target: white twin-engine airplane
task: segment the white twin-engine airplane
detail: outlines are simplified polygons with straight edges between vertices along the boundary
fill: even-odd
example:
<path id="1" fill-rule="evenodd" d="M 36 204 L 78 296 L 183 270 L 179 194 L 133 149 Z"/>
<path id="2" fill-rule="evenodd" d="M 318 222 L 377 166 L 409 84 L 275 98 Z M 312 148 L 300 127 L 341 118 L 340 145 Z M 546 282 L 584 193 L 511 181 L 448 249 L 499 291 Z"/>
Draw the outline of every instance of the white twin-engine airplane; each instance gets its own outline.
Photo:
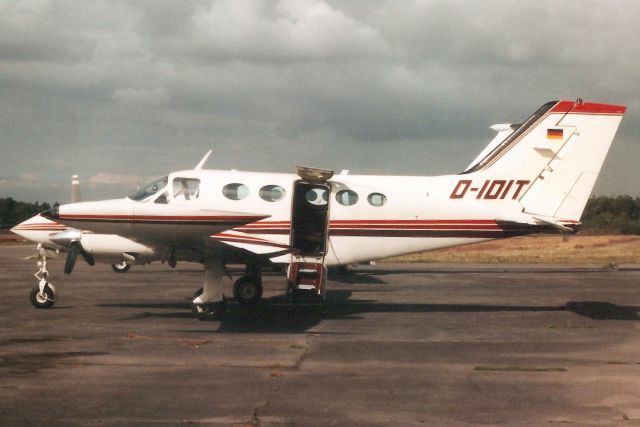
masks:
<path id="1" fill-rule="evenodd" d="M 431 177 L 334 175 L 331 170 L 297 167 L 297 175 L 213 170 L 202 169 L 208 154 L 195 169 L 171 173 L 125 199 L 66 204 L 43 214 L 49 220 L 74 229 L 50 237 L 52 241 L 63 242 L 69 250 L 68 264 L 73 264 L 78 253 L 90 262 L 95 251 L 92 235 L 111 235 L 119 238 L 118 256 L 133 263 L 146 259 L 168 260 L 173 266 L 178 259 L 204 263 L 204 285 L 193 301 L 194 311 L 202 318 L 214 318 L 223 306 L 222 280 L 225 263 L 246 264 L 246 274 L 234 283 L 234 296 L 240 303 L 255 304 L 262 295 L 261 269 L 274 264 L 287 265 L 287 295 L 294 299 L 305 295 L 324 296 L 328 266 L 342 265 L 392 256 L 539 232 L 575 232 L 580 218 L 626 107 L 578 101 L 547 102 L 520 125 L 494 125 L 497 135 L 475 160 L 461 174 Z M 45 279 L 33 291 L 49 307 L 56 297 Z"/>

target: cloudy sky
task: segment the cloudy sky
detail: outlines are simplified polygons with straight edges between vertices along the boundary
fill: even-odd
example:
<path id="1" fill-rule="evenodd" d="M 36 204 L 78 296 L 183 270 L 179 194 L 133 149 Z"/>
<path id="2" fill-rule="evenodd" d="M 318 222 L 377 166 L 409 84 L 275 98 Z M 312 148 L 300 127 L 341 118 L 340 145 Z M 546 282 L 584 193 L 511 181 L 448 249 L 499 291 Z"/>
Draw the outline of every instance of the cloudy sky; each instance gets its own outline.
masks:
<path id="1" fill-rule="evenodd" d="M 212 168 L 288 172 L 298 164 L 371 173 L 430 175 L 460 172 L 491 139 L 490 124 L 521 121 L 548 100 L 580 98 L 629 106 L 595 189 L 596 194 L 640 194 L 640 47 L 640 8 L 636 1 L 543 1 L 255 0 L 187 1 L 96 1 L 0 0 L 0 196 L 35 201 L 68 201 L 70 174 L 80 173 L 85 198 L 95 199 L 127 194 L 139 184 L 169 171 L 193 167 L 209 148 L 215 151 L 207 166 Z"/>

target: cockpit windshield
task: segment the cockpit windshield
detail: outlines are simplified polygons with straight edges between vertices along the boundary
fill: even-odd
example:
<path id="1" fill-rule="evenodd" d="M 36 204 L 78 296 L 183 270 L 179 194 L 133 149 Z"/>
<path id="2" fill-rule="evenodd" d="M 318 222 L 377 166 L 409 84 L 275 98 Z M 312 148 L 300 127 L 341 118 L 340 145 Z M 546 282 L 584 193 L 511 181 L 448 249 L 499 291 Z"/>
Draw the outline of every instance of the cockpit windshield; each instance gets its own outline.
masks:
<path id="1" fill-rule="evenodd" d="M 160 178 L 145 186 L 135 193 L 129 196 L 129 198 L 135 201 L 142 201 L 153 195 L 157 193 L 161 190 L 167 185 L 168 181 L 168 177 L 167 176 Z"/>

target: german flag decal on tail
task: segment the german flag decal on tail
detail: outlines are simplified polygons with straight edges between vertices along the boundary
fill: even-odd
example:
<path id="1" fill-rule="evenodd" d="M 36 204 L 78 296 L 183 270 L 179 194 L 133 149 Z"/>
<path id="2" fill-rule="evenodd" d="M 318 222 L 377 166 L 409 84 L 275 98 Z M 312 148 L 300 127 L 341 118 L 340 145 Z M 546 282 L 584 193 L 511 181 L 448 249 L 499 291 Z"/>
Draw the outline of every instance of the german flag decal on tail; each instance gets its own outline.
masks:
<path id="1" fill-rule="evenodd" d="M 550 139 L 563 139 L 563 129 L 550 128 L 552 129 L 547 129 L 547 138 Z"/>

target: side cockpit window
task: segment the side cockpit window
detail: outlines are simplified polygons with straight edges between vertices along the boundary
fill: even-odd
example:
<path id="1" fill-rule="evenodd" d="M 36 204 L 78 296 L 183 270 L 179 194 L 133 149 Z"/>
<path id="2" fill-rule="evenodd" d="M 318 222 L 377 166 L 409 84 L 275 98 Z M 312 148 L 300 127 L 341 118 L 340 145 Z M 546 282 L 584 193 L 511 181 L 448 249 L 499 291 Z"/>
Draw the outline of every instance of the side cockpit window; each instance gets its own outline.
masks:
<path id="1" fill-rule="evenodd" d="M 152 196 L 156 194 L 166 186 L 168 181 L 168 177 L 166 176 L 156 180 L 149 184 L 143 187 L 135 193 L 129 196 L 129 198 L 135 201 L 144 201 L 148 199 Z"/>
<path id="2" fill-rule="evenodd" d="M 173 179 L 173 196 L 174 200 L 179 201 L 187 201 L 197 199 L 199 195 L 200 180 L 193 178 L 182 178 L 178 177 Z"/>
<path id="3" fill-rule="evenodd" d="M 168 196 L 167 192 L 164 192 L 154 200 L 154 203 L 159 204 L 166 204 L 168 203 L 168 199 L 167 196 Z"/>

